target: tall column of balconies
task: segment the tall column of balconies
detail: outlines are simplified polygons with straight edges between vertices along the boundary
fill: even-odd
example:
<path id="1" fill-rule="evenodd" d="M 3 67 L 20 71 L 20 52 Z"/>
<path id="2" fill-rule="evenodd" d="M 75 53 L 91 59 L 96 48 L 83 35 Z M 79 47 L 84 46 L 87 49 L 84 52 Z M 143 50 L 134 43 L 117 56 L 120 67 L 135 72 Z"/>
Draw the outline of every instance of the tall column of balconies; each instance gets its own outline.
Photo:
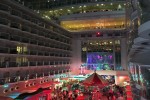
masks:
<path id="1" fill-rule="evenodd" d="M 70 71 L 70 60 L 72 56 L 71 51 L 71 34 L 54 23 L 45 21 L 33 12 L 25 8 L 20 5 L 18 5 L 13 2 L 9 0 L 4 0 L 0 1 L 0 34 L 0 65 L 1 71 L 0 71 L 2 75 L 0 76 L 1 80 L 0 84 L 10 83 L 20 81 L 24 81 L 30 79 L 35 79 L 35 78 L 47 76 L 57 74 L 65 73 Z"/>
<path id="2" fill-rule="evenodd" d="M 128 35 L 128 39 L 129 49 L 128 47 L 129 55 L 128 53 L 129 59 L 129 70 L 131 74 L 131 76 L 130 76 L 132 80 L 131 82 L 132 86 L 134 100 L 135 99 L 139 98 L 139 100 L 150 99 L 149 94 L 149 88 L 148 90 L 149 84 L 149 77 L 148 79 L 149 71 L 149 64 L 150 64 L 148 59 L 149 59 L 150 50 L 149 49 L 150 37 L 149 32 L 150 28 L 149 27 L 150 23 L 149 22 L 150 18 L 149 9 L 149 1 L 145 0 L 128 0 L 129 2 L 129 4 L 128 4 L 132 10 L 129 11 L 132 11 L 129 17 L 130 17 L 131 22 L 130 29 Z"/>

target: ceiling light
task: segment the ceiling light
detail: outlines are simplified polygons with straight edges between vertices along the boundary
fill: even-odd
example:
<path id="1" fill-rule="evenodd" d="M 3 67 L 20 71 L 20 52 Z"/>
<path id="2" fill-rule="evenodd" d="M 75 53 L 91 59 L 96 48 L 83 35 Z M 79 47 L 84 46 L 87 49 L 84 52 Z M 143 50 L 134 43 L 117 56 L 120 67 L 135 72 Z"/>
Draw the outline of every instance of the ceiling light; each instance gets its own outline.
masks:
<path id="1" fill-rule="evenodd" d="M 62 10 L 61 8 L 60 10 Z"/>
<path id="2" fill-rule="evenodd" d="M 82 6 L 79 6 L 80 9 Z"/>
<path id="3" fill-rule="evenodd" d="M 99 6 L 99 4 L 96 5 Z"/>
<path id="4" fill-rule="evenodd" d="M 86 5 L 83 6 L 86 7 Z"/>
<path id="5" fill-rule="evenodd" d="M 109 4 L 112 5 L 113 5 L 113 3 Z"/>
<path id="6" fill-rule="evenodd" d="M 49 0 L 48 1 L 49 3 Z"/>
<path id="7" fill-rule="evenodd" d="M 105 4 L 100 4 L 103 6 Z"/>
<path id="8" fill-rule="evenodd" d="M 72 9 L 74 8 L 73 6 Z"/>

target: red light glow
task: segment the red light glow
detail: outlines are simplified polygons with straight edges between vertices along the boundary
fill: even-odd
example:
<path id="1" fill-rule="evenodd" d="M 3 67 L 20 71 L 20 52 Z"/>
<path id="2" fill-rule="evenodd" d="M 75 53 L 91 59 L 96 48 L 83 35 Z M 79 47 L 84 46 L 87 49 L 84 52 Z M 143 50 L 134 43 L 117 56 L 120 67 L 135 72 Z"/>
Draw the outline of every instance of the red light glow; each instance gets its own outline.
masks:
<path id="1" fill-rule="evenodd" d="M 100 35 L 100 32 L 96 33 L 99 35 Z"/>

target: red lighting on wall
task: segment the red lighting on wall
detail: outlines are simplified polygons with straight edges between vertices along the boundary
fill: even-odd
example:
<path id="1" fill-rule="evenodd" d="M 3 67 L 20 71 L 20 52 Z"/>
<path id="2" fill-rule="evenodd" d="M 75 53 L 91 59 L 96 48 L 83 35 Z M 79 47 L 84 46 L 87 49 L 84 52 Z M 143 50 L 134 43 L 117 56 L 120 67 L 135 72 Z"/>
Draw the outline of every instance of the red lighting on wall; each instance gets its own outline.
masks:
<path id="1" fill-rule="evenodd" d="M 99 32 L 96 32 L 96 37 L 99 37 L 103 35 Z"/>

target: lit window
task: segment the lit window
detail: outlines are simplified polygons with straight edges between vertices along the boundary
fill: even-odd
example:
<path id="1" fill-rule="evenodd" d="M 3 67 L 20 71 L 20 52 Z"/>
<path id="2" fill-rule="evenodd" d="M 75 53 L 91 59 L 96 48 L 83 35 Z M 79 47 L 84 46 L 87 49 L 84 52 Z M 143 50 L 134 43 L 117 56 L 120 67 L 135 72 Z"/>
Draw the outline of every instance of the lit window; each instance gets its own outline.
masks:
<path id="1" fill-rule="evenodd" d="M 87 51 L 87 49 L 88 48 L 84 47 L 83 46 L 82 51 Z"/>
<path id="2" fill-rule="evenodd" d="M 21 53 L 22 49 L 21 47 L 17 46 L 17 52 L 20 53 Z"/>
<path id="3" fill-rule="evenodd" d="M 123 8 L 122 7 L 119 3 L 118 8 L 119 9 Z"/>

